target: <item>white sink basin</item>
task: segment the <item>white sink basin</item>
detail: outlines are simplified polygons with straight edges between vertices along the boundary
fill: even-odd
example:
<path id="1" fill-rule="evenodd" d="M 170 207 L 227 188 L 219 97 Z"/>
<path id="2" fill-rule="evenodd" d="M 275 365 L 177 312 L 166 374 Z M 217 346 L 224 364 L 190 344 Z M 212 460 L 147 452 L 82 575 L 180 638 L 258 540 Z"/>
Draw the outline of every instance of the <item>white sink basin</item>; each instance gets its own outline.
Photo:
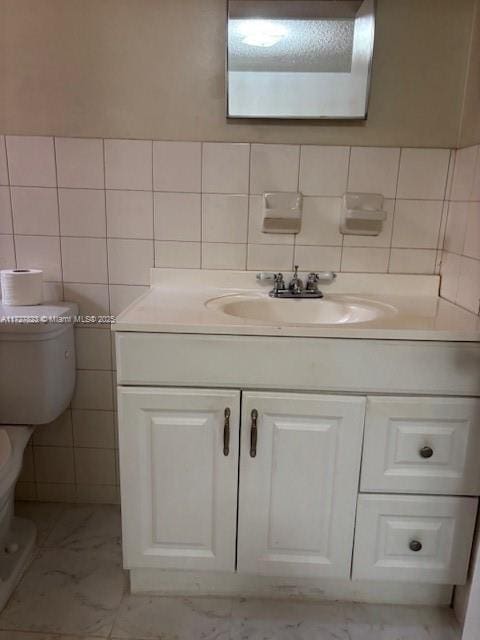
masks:
<path id="1" fill-rule="evenodd" d="M 331 295 L 321 299 L 277 299 L 262 295 L 255 296 L 238 294 L 216 298 L 207 302 L 207 307 L 216 309 L 228 315 L 248 320 L 279 325 L 332 325 L 370 322 L 382 317 L 395 315 L 396 310 L 393 306 L 354 296 L 338 295 Z"/>

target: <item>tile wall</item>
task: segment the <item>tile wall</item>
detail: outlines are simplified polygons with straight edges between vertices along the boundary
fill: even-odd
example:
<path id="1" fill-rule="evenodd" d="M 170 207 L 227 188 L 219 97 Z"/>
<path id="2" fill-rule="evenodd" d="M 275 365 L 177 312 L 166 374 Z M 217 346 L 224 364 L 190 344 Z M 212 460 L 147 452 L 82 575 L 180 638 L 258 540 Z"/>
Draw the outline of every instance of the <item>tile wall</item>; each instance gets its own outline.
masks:
<path id="1" fill-rule="evenodd" d="M 304 271 L 330 269 L 347 272 L 438 273 L 444 228 L 450 239 L 453 222 L 445 226 L 447 181 L 453 172 L 452 153 L 445 149 L 419 149 L 307 146 L 272 144 L 169 142 L 5 136 L 0 138 L 0 267 L 41 267 L 54 290 L 65 299 L 79 302 L 81 314 L 116 314 L 147 288 L 151 266 L 183 268 L 275 270 L 289 271 L 297 262 Z M 114 359 L 109 328 L 83 326 L 76 329 L 78 380 L 72 407 L 51 426 L 38 428 L 28 449 L 19 491 L 24 498 L 51 500 L 118 501 L 118 477 L 114 405 Z M 389 215 L 383 232 L 377 237 L 344 237 L 338 232 L 342 194 L 347 190 L 383 193 Z M 260 232 L 261 194 L 267 190 L 298 190 L 305 194 L 303 227 L 300 235 L 267 235 Z M 471 260 L 479 245 L 471 248 L 471 233 L 466 248 L 447 244 L 447 261 Z M 460 184 L 458 165 L 464 154 L 459 151 L 454 184 Z M 448 202 L 451 216 L 457 202 Z M 444 286 L 445 297 L 455 287 Z M 458 304 L 474 306 L 460 297 Z"/>
<path id="2" fill-rule="evenodd" d="M 444 236 L 444 249 L 441 266 L 442 283 L 441 296 L 475 313 L 480 312 L 480 149 L 478 145 L 461 149 L 455 152 L 455 163 L 452 181 L 448 188 L 448 214 Z"/>

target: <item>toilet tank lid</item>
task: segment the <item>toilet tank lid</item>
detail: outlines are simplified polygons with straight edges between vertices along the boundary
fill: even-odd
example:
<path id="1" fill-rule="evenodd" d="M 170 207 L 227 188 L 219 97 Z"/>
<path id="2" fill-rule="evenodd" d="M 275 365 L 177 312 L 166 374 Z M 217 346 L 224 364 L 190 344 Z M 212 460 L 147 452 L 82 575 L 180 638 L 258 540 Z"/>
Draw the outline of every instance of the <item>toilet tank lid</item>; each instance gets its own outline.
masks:
<path id="1" fill-rule="evenodd" d="M 78 307 L 76 303 L 64 302 L 53 302 L 39 305 L 29 306 L 12 306 L 0 304 L 0 333 L 2 336 L 16 334 L 42 334 L 56 332 L 72 324 L 78 314 Z"/>

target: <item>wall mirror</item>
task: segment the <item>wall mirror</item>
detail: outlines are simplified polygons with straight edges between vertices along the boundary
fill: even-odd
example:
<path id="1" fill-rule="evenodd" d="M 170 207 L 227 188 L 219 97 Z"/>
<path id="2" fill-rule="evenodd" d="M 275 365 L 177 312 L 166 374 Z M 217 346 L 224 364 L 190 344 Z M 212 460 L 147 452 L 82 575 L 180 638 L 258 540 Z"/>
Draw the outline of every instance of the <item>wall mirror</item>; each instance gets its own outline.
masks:
<path id="1" fill-rule="evenodd" d="M 375 19 L 375 0 L 287 0 L 229 0 L 227 34 L 227 116 L 234 118 L 327 118 L 364 119 L 367 115 L 371 61 L 373 54 Z"/>

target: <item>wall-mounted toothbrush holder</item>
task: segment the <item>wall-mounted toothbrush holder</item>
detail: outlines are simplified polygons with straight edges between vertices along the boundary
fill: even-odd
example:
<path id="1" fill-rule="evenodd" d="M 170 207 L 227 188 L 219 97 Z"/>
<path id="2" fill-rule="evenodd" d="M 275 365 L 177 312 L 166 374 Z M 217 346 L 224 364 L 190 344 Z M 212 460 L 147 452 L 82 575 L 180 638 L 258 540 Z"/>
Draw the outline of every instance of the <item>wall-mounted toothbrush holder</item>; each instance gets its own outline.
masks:
<path id="1" fill-rule="evenodd" d="M 303 204 L 303 195 L 299 192 L 272 192 L 263 194 L 263 217 L 262 232 L 269 233 L 298 234 L 301 229 L 301 224 Z"/>
<path id="2" fill-rule="evenodd" d="M 343 197 L 343 204 L 340 228 L 341 233 L 347 235 L 358 235 L 377 236 L 382 230 L 384 221 L 386 220 L 387 214 L 383 209 L 384 199 L 383 195 L 379 194 L 355 193 L 346 193 Z"/>

